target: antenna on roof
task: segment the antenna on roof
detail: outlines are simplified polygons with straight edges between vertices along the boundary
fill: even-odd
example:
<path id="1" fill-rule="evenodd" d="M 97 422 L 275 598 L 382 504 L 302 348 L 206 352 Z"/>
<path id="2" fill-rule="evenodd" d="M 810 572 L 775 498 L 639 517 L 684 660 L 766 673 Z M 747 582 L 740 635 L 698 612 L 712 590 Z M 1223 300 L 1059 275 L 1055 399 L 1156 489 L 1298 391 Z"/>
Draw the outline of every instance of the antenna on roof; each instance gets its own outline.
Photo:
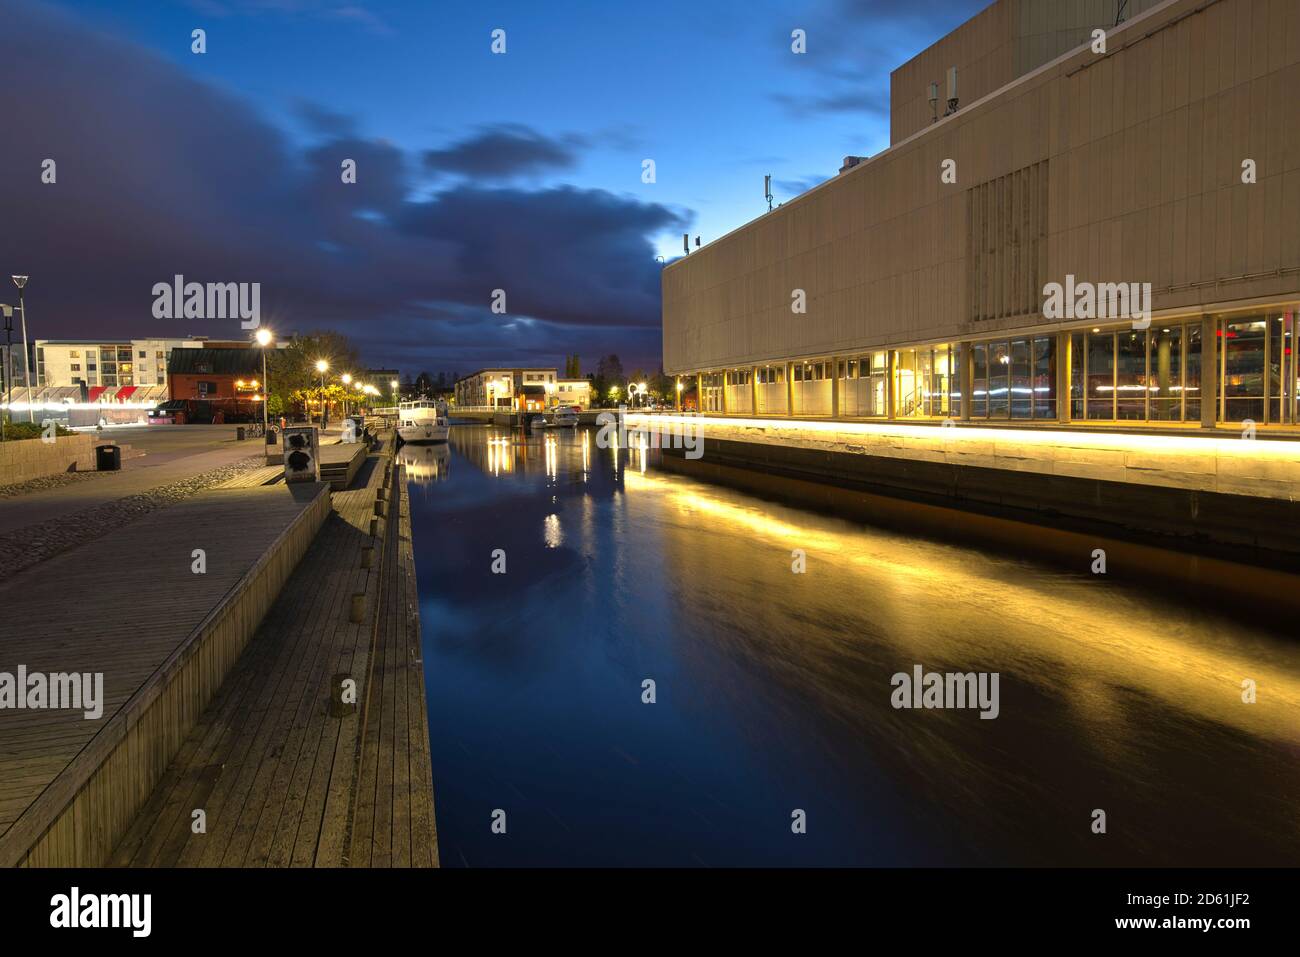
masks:
<path id="1" fill-rule="evenodd" d="M 771 189 L 771 174 L 766 174 L 764 178 L 765 180 L 765 198 L 767 202 L 769 212 L 772 211 L 772 206 L 774 198 Z"/>
<path id="2" fill-rule="evenodd" d="M 1125 9 L 1127 5 L 1127 0 L 1118 0 L 1117 16 L 1116 18 L 1115 25 L 1117 26 L 1123 22 Z"/>
<path id="3" fill-rule="evenodd" d="M 948 68 L 947 79 L 947 86 L 948 98 L 946 115 L 957 111 L 958 107 L 958 101 L 957 84 L 958 72 L 956 67 L 953 66 Z"/>
<path id="4" fill-rule="evenodd" d="M 938 111 L 939 87 L 937 82 L 932 82 L 929 84 L 928 97 L 932 112 L 932 123 L 937 122 L 938 116 Z"/>
<path id="5" fill-rule="evenodd" d="M 689 255 L 690 251 L 689 240 L 689 233 L 683 235 L 683 244 L 684 250 L 686 255 Z"/>

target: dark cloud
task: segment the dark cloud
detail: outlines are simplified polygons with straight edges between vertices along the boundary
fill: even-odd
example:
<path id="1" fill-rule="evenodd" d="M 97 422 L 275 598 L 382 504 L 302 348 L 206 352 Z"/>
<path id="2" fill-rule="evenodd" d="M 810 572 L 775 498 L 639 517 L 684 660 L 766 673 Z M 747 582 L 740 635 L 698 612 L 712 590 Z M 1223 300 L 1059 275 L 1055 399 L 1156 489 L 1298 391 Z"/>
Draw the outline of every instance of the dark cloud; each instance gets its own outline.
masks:
<path id="1" fill-rule="evenodd" d="M 356 123 L 353 117 L 331 110 L 309 100 L 297 100 L 292 105 L 292 110 L 311 133 L 328 136 L 342 136 L 355 134 Z"/>
<path id="2" fill-rule="evenodd" d="M 471 136 L 442 149 L 426 151 L 423 158 L 426 168 L 432 172 L 457 174 L 480 179 L 504 179 L 554 170 L 572 168 L 578 161 L 577 150 L 584 144 L 580 137 L 572 136 L 561 139 L 551 138 L 520 124 L 503 124 L 483 128 Z"/>
<path id="3" fill-rule="evenodd" d="M 164 321 L 151 318 L 152 286 L 179 273 L 194 281 L 260 281 L 264 319 L 281 331 L 347 324 L 368 330 L 362 345 L 367 362 L 446 368 L 441 356 L 501 353 L 516 346 L 529 354 L 610 351 L 658 363 L 659 266 L 654 260 L 653 235 L 689 227 L 686 213 L 597 190 L 492 188 L 471 178 L 419 199 L 411 178 L 420 161 L 391 144 L 357 137 L 343 116 L 319 113 L 317 130 L 328 135 L 303 152 L 247 103 L 189 77 L 183 71 L 140 47 L 93 32 L 64 14 L 20 2 L 10 7 L 0 42 L 0 90 L 11 91 L 4 110 L 7 128 L 24 131 L 0 148 L 0 262 L 11 271 L 31 273 L 28 300 L 34 336 L 244 335 L 235 321 Z M 505 288 L 510 316 L 491 315 L 486 308 L 493 289 Z M 41 183 L 41 163 L 48 157 L 57 162 L 57 184 Z M 343 184 L 340 164 L 356 160 L 357 184 Z"/>

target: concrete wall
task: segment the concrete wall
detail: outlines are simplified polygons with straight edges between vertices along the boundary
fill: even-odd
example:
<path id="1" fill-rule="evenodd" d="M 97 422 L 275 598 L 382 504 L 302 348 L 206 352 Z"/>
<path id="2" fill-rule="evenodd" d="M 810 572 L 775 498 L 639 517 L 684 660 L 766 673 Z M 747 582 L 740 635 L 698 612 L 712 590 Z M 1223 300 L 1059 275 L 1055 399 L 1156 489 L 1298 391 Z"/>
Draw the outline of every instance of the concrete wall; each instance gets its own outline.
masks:
<path id="1" fill-rule="evenodd" d="M 939 83 L 938 116 L 942 117 L 946 109 L 948 67 L 957 66 L 959 73 L 959 108 L 973 103 L 1018 78 L 1085 43 L 1091 42 L 1093 29 L 1100 27 L 1109 30 L 1115 26 L 1119 4 L 1124 1 L 1126 21 L 1160 4 L 1164 0 L 998 0 L 891 73 L 891 144 L 896 144 L 932 124 L 934 113 L 927 97 L 930 82 Z"/>
<path id="2" fill-rule="evenodd" d="M 984 102 L 972 105 L 663 270 L 664 368 L 671 374 L 855 352 L 877 346 L 988 337 L 1004 331 L 1063 328 L 1081 323 L 1046 323 L 1039 310 L 975 321 L 971 299 L 974 256 L 970 204 L 982 186 L 1042 164 L 1043 192 L 1041 259 L 1019 264 L 1014 255 L 982 259 L 981 282 L 1011 285 L 1017 265 L 1037 271 L 1016 283 L 1021 290 L 1063 281 L 1067 273 L 1091 282 L 1152 282 L 1155 310 L 1192 315 L 1250 303 L 1276 305 L 1300 302 L 1300 135 L 1295 90 L 1300 88 L 1300 5 L 1290 0 L 1209 0 L 1173 0 L 1112 30 L 1105 58 L 1085 50 L 1019 80 Z M 1258 162 L 1258 183 L 1241 184 L 1243 158 Z M 957 184 L 940 182 L 943 160 L 957 162 Z M 807 314 L 791 313 L 794 289 L 806 290 Z"/>
<path id="3" fill-rule="evenodd" d="M 95 467 L 94 448 L 96 441 L 92 435 L 59 436 L 52 442 L 46 442 L 38 438 L 0 442 L 0 485 L 15 484 L 50 475 L 72 471 L 93 471 Z"/>

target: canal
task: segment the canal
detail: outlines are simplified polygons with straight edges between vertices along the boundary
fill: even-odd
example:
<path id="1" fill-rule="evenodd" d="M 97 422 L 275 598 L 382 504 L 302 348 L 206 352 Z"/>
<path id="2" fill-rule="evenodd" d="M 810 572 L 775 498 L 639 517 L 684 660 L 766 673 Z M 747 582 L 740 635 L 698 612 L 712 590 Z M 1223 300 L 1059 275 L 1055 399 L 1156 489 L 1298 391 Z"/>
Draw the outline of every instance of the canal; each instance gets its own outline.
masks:
<path id="1" fill-rule="evenodd" d="M 455 425 L 450 446 L 405 446 L 419 583 L 437 825 L 442 866 L 625 865 L 1256 865 L 1300 862 L 1300 637 L 1249 624 L 1253 610 L 1207 612 L 1151 589 L 1132 588 L 1005 554 L 885 531 L 761 499 L 656 468 L 653 451 L 598 449 L 595 430 L 563 430 L 528 437 L 488 426 Z M 972 709 L 894 709 L 892 675 L 923 671 L 999 673 L 998 716 L 988 720 Z M 1256 682 L 1256 703 L 1242 701 L 1242 680 Z M 804 573 L 793 572 L 795 549 L 807 556 Z M 1094 833 L 1095 811 L 1105 812 L 1105 834 Z"/>

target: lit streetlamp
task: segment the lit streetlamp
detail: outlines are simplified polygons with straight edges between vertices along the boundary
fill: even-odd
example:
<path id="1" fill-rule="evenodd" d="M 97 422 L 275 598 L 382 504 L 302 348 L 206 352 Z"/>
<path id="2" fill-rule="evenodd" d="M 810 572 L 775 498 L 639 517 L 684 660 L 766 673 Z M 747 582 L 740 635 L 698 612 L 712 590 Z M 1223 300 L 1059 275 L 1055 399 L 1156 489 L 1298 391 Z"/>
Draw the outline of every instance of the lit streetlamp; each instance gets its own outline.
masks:
<path id="1" fill-rule="evenodd" d="M 352 382 L 352 376 L 345 372 L 341 377 L 341 381 L 344 387 L 343 412 L 345 420 L 348 415 L 348 389 Z"/>
<path id="2" fill-rule="evenodd" d="M 393 396 L 393 404 L 395 408 L 399 406 L 398 397 L 399 380 L 394 379 L 390 381 L 390 385 Z"/>
<path id="3" fill-rule="evenodd" d="M 327 426 L 327 409 L 325 393 L 325 374 L 329 367 L 329 363 L 325 359 L 321 359 L 316 362 L 316 369 L 320 375 L 321 391 L 321 430 L 324 431 Z"/>
<path id="4" fill-rule="evenodd" d="M 34 423 L 34 409 L 33 398 L 30 380 L 28 342 L 25 316 L 24 289 L 29 277 L 25 275 L 12 275 L 12 280 L 18 289 L 19 293 L 19 309 L 22 318 L 21 323 L 24 357 L 23 367 L 24 375 L 24 382 L 27 393 L 29 416 L 29 421 Z M 6 375 L 11 374 L 11 369 L 6 371 Z"/>
<path id="5" fill-rule="evenodd" d="M 269 383 L 267 369 L 266 349 L 273 340 L 273 335 L 271 331 L 263 327 L 258 329 L 255 335 L 255 339 L 262 352 L 263 424 L 264 435 L 268 429 Z"/>

